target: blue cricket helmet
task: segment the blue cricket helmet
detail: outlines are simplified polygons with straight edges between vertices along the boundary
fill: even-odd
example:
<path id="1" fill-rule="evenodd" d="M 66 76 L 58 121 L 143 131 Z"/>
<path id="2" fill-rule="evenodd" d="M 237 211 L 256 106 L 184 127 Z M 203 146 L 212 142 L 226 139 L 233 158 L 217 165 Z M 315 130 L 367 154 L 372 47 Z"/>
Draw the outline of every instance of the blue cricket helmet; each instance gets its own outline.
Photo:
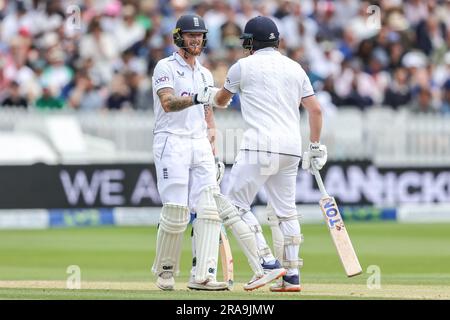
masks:
<path id="1" fill-rule="evenodd" d="M 244 49 L 257 49 L 254 42 L 260 43 L 263 47 L 274 46 L 278 46 L 279 40 L 279 32 L 277 27 L 273 20 L 267 17 L 261 16 L 257 16 L 257 17 L 250 19 L 245 26 L 244 31 L 240 38 L 244 40 L 243 45 Z"/>
<path id="2" fill-rule="evenodd" d="M 174 42 L 177 46 L 181 48 L 185 48 L 184 42 L 182 38 L 182 33 L 186 33 L 190 32 L 195 33 L 203 33 L 203 47 L 207 46 L 206 45 L 207 39 L 206 35 L 208 31 L 205 24 L 203 18 L 197 15 L 192 14 L 188 14 L 180 17 L 177 21 L 175 29 L 173 31 L 173 38 Z"/>

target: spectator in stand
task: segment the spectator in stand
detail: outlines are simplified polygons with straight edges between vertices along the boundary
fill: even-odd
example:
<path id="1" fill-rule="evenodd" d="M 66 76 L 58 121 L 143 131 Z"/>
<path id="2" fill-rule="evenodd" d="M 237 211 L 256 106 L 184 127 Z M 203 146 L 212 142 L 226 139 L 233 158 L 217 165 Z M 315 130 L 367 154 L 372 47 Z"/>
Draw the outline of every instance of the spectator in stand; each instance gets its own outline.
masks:
<path id="1" fill-rule="evenodd" d="M 417 26 L 420 22 L 428 17 L 429 13 L 428 8 L 426 2 L 428 1 L 418 0 L 407 0 L 409 1 L 404 1 L 404 9 L 405 15 L 408 21 L 411 23 L 412 27 L 413 27 Z"/>
<path id="2" fill-rule="evenodd" d="M 391 107 L 396 110 L 399 107 L 408 104 L 411 100 L 411 90 L 408 83 L 408 73 L 406 69 L 402 67 L 398 67 L 394 72 L 394 76 L 393 80 L 390 85 L 386 88 L 385 93 L 383 104 Z"/>
<path id="3" fill-rule="evenodd" d="M 227 10 L 228 4 L 221 0 L 213 0 L 209 10 L 204 16 L 205 23 L 208 27 L 208 42 L 206 48 L 207 52 L 212 51 L 221 50 L 221 26 L 226 22 L 227 18 Z"/>
<path id="4" fill-rule="evenodd" d="M 119 49 L 113 35 L 103 32 L 99 17 L 95 17 L 89 24 L 88 33 L 82 36 L 80 43 L 80 56 L 84 59 L 92 59 L 93 67 L 100 76 L 103 83 L 108 83 L 111 79 L 113 74 L 112 65 L 115 60 L 119 57 Z"/>
<path id="5" fill-rule="evenodd" d="M 129 50 L 132 51 L 135 56 L 146 59 L 145 58 L 150 54 L 151 48 L 151 41 L 153 37 L 155 34 L 155 30 L 153 29 L 147 29 L 145 33 L 144 38 L 140 41 L 136 42 Z"/>
<path id="6" fill-rule="evenodd" d="M 352 30 L 347 27 L 343 29 L 342 41 L 339 41 L 338 48 L 341 53 L 342 53 L 344 61 L 345 60 L 352 59 L 356 51 L 357 47 L 357 41 Z"/>
<path id="7" fill-rule="evenodd" d="M 16 7 L 14 13 L 6 15 L 3 20 L 0 20 L 3 28 L 0 28 L 0 41 L 8 43 L 17 35 L 19 31 L 22 27 L 26 27 L 28 29 L 32 29 L 32 21 L 29 19 L 25 5 L 23 1 L 16 1 Z"/>
<path id="8" fill-rule="evenodd" d="M 363 110 L 364 109 L 373 104 L 374 100 L 372 96 L 372 89 L 376 86 L 368 73 L 362 71 L 362 66 L 360 60 L 351 60 L 343 63 L 341 74 L 337 77 L 338 81 L 335 81 L 335 86 L 336 92 L 341 100 L 341 104 L 347 106 L 355 106 Z"/>
<path id="9" fill-rule="evenodd" d="M 402 59 L 405 53 L 405 49 L 401 42 L 396 39 L 392 41 L 388 48 L 389 62 L 388 71 L 393 72 L 398 68 L 402 66 Z"/>
<path id="10" fill-rule="evenodd" d="M 441 113 L 446 114 L 444 115 L 450 116 L 450 77 L 444 84 L 443 88 L 442 89 L 442 100 L 443 100 L 442 104 L 440 108 Z"/>
<path id="11" fill-rule="evenodd" d="M 147 68 L 147 64 L 145 59 L 135 56 L 132 49 L 127 49 L 121 54 L 121 58 L 117 60 L 114 64 L 114 70 L 116 73 L 125 74 L 130 72 L 134 72 L 140 74 L 145 74 Z"/>
<path id="12" fill-rule="evenodd" d="M 119 21 L 117 25 L 114 30 L 114 34 L 116 38 L 118 48 L 121 52 L 129 48 L 134 44 L 139 41 L 143 39 L 145 35 L 145 30 L 143 26 L 135 20 L 136 14 L 136 8 L 132 5 L 125 5 L 122 10 L 123 20 Z"/>
<path id="13" fill-rule="evenodd" d="M 63 88 L 72 80 L 74 72 L 66 65 L 64 60 L 65 56 L 64 52 L 58 48 L 54 48 L 48 53 L 48 57 L 49 65 L 44 69 L 40 80 L 47 86 L 51 87 L 52 92 L 58 96 L 59 96 Z"/>
<path id="14" fill-rule="evenodd" d="M 147 76 L 151 76 L 153 73 L 153 71 L 158 61 L 165 57 L 163 48 L 159 47 L 150 50 L 149 55 L 146 60 L 147 60 Z"/>
<path id="15" fill-rule="evenodd" d="M 418 114 L 432 114 L 436 113 L 436 109 L 433 107 L 432 100 L 432 93 L 429 87 L 424 86 L 420 86 L 417 92 L 412 105 L 411 106 L 411 112 Z"/>
<path id="16" fill-rule="evenodd" d="M 84 72 L 81 72 L 76 75 L 75 85 L 73 89 L 70 94 L 68 105 L 72 108 L 79 110 L 86 111 L 90 111 L 99 110 L 104 107 L 104 98 L 102 93 L 100 89 L 96 86 L 91 78 Z"/>
<path id="17" fill-rule="evenodd" d="M 35 102 L 35 106 L 39 109 L 62 109 L 64 106 L 64 102 L 53 94 L 51 89 L 49 85 L 45 84 L 43 84 L 43 95 Z"/>
<path id="18" fill-rule="evenodd" d="M 370 59 L 367 68 L 367 73 L 369 74 L 374 85 L 372 88 L 372 92 L 371 96 L 375 104 L 379 105 L 383 102 L 384 98 L 384 94 L 386 89 L 390 84 L 391 78 L 389 74 L 385 69 L 388 63 L 388 58 L 386 52 L 379 47 L 374 50 Z"/>
<path id="19" fill-rule="evenodd" d="M 124 76 L 120 74 L 116 74 L 113 78 L 111 82 L 110 89 L 110 94 L 107 100 L 106 105 L 107 109 L 112 110 L 117 110 L 132 109 L 132 98 L 130 92 L 130 87 L 126 84 Z"/>
<path id="20" fill-rule="evenodd" d="M 132 107 L 137 110 L 149 110 L 153 109 L 153 96 L 151 82 L 150 80 L 141 74 L 134 72 L 130 72 L 125 75 L 126 81 L 130 87 L 131 96 L 132 100 Z"/>
<path id="21" fill-rule="evenodd" d="M 226 47 L 228 46 L 232 46 L 236 44 L 240 47 L 241 41 L 239 38 L 242 34 L 242 30 L 239 25 L 236 21 L 236 15 L 234 11 L 231 7 L 227 7 L 226 11 L 227 19 L 225 23 L 220 26 L 221 36 L 221 40 L 222 46 Z"/>
<path id="22" fill-rule="evenodd" d="M 10 84 L 9 89 L 9 93 L 6 98 L 1 104 L 1 106 L 6 107 L 16 107 L 25 108 L 25 110 L 28 106 L 28 102 L 26 98 L 20 94 L 20 90 L 19 85 L 17 82 L 14 81 Z"/>
<path id="23" fill-rule="evenodd" d="M 335 90 L 334 84 L 334 80 L 332 77 L 328 77 L 323 81 L 322 88 L 321 90 L 327 93 L 330 97 L 330 104 L 337 106 L 343 105 L 343 103 L 341 99 L 337 94 Z"/>
<path id="24" fill-rule="evenodd" d="M 240 3 L 240 9 L 237 14 L 237 21 L 240 26 L 241 29 L 244 30 L 245 25 L 250 19 L 260 15 L 260 12 L 256 9 L 251 0 L 241 0 Z"/>
<path id="25" fill-rule="evenodd" d="M 435 15 L 430 15 L 426 20 L 422 20 L 418 25 L 416 31 L 416 39 L 418 48 L 422 51 L 429 56 L 434 52 L 445 47 L 446 43 L 447 32 L 445 24 L 438 19 Z"/>

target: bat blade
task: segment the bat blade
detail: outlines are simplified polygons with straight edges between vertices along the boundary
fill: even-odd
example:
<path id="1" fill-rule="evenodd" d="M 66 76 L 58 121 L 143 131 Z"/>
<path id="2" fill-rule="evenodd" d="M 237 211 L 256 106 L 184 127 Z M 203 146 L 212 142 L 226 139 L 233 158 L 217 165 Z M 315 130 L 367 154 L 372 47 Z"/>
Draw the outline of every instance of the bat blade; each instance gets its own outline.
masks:
<path id="1" fill-rule="evenodd" d="M 323 214 L 342 264 L 348 277 L 356 276 L 362 273 L 362 269 L 352 244 L 344 223 L 335 200 L 333 197 L 323 197 L 319 202 Z"/>
<path id="2" fill-rule="evenodd" d="M 229 289 L 230 291 L 232 288 L 234 283 L 234 279 L 233 260 L 231 249 L 226 231 L 222 225 L 220 234 L 219 249 L 221 261 L 223 276 L 224 281 L 228 283 Z"/>

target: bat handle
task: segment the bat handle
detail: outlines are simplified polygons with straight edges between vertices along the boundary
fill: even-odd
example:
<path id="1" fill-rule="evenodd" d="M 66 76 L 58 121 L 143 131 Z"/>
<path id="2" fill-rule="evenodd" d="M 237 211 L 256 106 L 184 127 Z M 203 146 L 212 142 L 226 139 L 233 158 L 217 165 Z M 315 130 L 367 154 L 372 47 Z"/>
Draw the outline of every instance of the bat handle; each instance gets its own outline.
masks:
<path id="1" fill-rule="evenodd" d="M 329 196 L 326 190 L 322 179 L 319 171 L 317 170 L 312 170 L 312 172 L 315 177 L 317 184 L 322 195 L 322 197 L 329 197 Z"/>

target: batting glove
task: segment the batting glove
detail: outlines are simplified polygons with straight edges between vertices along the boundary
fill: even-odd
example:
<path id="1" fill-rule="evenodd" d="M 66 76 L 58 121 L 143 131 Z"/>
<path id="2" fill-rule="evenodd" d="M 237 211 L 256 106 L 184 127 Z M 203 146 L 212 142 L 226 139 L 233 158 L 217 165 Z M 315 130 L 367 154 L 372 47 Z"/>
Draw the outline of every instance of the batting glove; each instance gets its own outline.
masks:
<path id="1" fill-rule="evenodd" d="M 217 93 L 220 89 L 215 87 L 204 87 L 199 93 L 194 95 L 193 100 L 194 104 L 200 104 L 200 103 L 212 106 L 212 107 L 216 107 L 217 105 L 215 102 L 215 97 Z"/>
<path id="2" fill-rule="evenodd" d="M 219 186 L 222 180 L 224 175 L 225 167 L 224 163 L 221 161 L 216 157 L 215 159 L 216 169 L 216 181 Z"/>
<path id="3" fill-rule="evenodd" d="M 310 142 L 308 149 L 308 151 L 304 152 L 302 160 L 302 168 L 309 171 L 309 172 L 313 173 L 313 171 L 318 171 L 322 169 L 325 164 L 327 160 L 327 150 L 326 146 L 317 142 Z"/>

